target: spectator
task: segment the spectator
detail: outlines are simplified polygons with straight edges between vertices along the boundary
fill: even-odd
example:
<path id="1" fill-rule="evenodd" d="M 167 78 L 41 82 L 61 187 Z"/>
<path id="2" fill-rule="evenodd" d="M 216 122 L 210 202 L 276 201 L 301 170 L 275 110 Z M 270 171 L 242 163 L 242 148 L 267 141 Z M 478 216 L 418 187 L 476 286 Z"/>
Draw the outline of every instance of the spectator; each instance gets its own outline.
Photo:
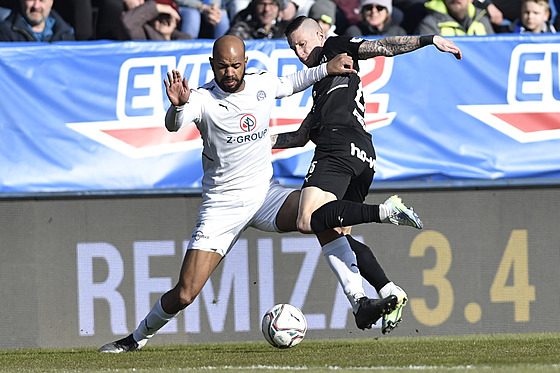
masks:
<path id="1" fill-rule="evenodd" d="M 496 6 L 499 9 L 503 12 L 505 20 L 513 22 L 521 17 L 521 4 L 522 0 L 491 0 Z M 548 0 L 551 15 L 550 18 L 549 23 L 553 25 L 556 30 L 560 30 L 560 16 L 558 16 L 558 12 L 560 9 L 560 0 Z M 508 33 L 511 30 L 507 30 Z"/>
<path id="2" fill-rule="evenodd" d="M 393 20 L 396 20 L 395 12 L 399 10 L 403 13 L 403 18 L 401 22 L 397 22 L 400 26 L 404 28 L 408 34 L 414 34 L 420 21 L 426 16 L 428 12 L 424 5 L 427 0 L 393 0 Z M 499 29 L 509 22 L 508 19 L 504 20 L 504 15 L 502 12 L 502 4 L 498 6 L 497 2 L 507 2 L 508 4 L 519 0 L 473 0 L 473 4 L 480 9 L 486 9 L 495 30 Z M 512 20 L 516 17 L 510 19 Z"/>
<path id="3" fill-rule="evenodd" d="M 533 33 L 555 33 L 556 31 L 554 27 L 549 23 L 550 15 L 550 9 L 548 0 L 523 0 L 521 4 L 521 16 L 512 25 L 511 32 L 524 34 Z"/>
<path id="4" fill-rule="evenodd" d="M 212 39 L 216 39 L 224 35 L 230 27 L 230 23 L 227 12 L 222 5 L 222 0 L 176 0 L 179 7 L 179 13 L 182 19 L 180 30 L 195 37 Z"/>
<path id="5" fill-rule="evenodd" d="M 56 11 L 52 9 L 53 4 L 53 0 L 45 0 L 41 1 L 29 0 L 20 0 L 19 4 L 4 21 L 0 22 L 0 41 L 12 41 L 16 42 L 33 41 L 51 42 L 58 41 L 71 41 L 75 40 L 74 32 L 72 28 Z"/>
<path id="6" fill-rule="evenodd" d="M 424 4 L 428 11 L 428 13 L 419 24 L 415 32 L 417 34 L 439 34 L 443 36 L 484 35 L 494 34 L 493 28 L 486 10 L 475 7 L 470 0 L 431 0 Z"/>
<path id="7" fill-rule="evenodd" d="M 248 7 L 239 13 L 236 17 L 230 29 L 227 34 L 237 36 L 243 40 L 256 39 L 261 39 L 284 38 L 284 32 L 288 22 L 281 20 L 280 13 L 284 6 L 284 0 L 252 0 Z"/>
<path id="8" fill-rule="evenodd" d="M 361 21 L 347 28 L 344 35 L 353 36 L 377 36 L 400 35 L 407 35 L 407 32 L 400 26 L 392 21 L 392 0 L 362 0 L 360 9 L 361 17 Z"/>
<path id="9" fill-rule="evenodd" d="M 333 1 L 329 0 L 317 0 L 310 8 L 308 16 L 316 21 L 321 27 L 325 35 L 325 37 L 336 36 L 335 30 L 336 28 L 335 22 L 336 16 L 336 5 Z"/>
<path id="10" fill-rule="evenodd" d="M 281 16 L 282 20 L 288 21 L 296 17 L 294 15 L 307 15 L 310 7 L 314 2 L 314 0 L 293 0 L 291 1 L 287 1 L 284 8 L 281 12 Z M 224 7 L 226 8 L 231 24 L 238 14 L 249 6 L 252 0 L 224 0 Z"/>
<path id="11" fill-rule="evenodd" d="M 194 37 L 177 29 L 180 18 L 177 5 L 171 0 L 149 0 L 144 2 L 144 0 L 124 0 L 128 9 L 122 14 L 121 18 L 123 30 L 123 39 L 128 40 L 177 40 L 192 39 Z"/>

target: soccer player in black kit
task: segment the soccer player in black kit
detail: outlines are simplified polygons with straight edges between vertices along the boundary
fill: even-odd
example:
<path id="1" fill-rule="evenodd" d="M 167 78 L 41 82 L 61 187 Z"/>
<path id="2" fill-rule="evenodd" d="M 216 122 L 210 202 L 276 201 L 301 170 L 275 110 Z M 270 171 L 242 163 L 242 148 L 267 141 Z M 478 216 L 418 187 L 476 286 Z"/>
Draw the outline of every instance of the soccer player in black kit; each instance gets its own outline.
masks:
<path id="1" fill-rule="evenodd" d="M 382 298 L 391 295 L 397 296 L 399 303 L 395 311 L 383 317 L 382 332 L 386 333 L 394 328 L 401 319 L 402 307 L 406 304 L 407 294 L 389 280 L 368 247 L 352 238 L 349 233 L 352 225 L 370 222 L 408 225 L 422 230 L 422 222 L 412 209 L 406 207 L 398 196 L 392 196 L 380 205 L 363 204 L 373 179 L 376 157 L 371 136 L 365 129 L 364 115 L 365 107 L 360 78 L 357 74 L 325 77 L 313 87 L 313 107 L 297 131 L 272 135 L 273 149 L 303 146 L 311 139 L 316 145 L 314 157 L 303 184 L 300 199 L 297 223 L 298 229 L 305 233 L 319 233 L 327 230 L 326 221 L 329 226 L 339 225 L 341 232 L 318 236 L 322 247 L 336 250 L 336 246 L 350 246 L 355 253 L 362 276 L 376 289 Z M 365 40 L 357 37 L 339 36 L 326 38 L 317 22 L 310 18 L 302 16 L 292 21 L 285 33 L 289 44 L 303 64 L 309 68 L 328 61 L 340 53 L 346 53 L 352 58 L 355 70 L 359 71 L 358 61 L 379 56 L 390 57 L 413 51 L 432 44 L 440 51 L 452 53 L 458 60 L 462 58 L 461 50 L 451 41 L 437 35 L 411 36 L 393 36 L 375 40 Z"/>

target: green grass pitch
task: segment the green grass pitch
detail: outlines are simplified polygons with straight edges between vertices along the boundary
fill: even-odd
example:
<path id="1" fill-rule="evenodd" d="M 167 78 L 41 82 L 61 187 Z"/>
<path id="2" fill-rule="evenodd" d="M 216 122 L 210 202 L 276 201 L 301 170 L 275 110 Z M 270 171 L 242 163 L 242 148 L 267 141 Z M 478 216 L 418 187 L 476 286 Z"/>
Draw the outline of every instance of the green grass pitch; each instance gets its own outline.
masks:
<path id="1" fill-rule="evenodd" d="M 217 372 L 272 372 L 276 371 L 341 372 L 375 371 L 386 372 L 454 372 L 458 371 L 477 372 L 560 372 L 560 333 L 541 333 L 537 334 L 507 334 L 436 337 L 402 337 L 338 340 L 305 340 L 294 348 L 283 350 L 276 349 L 264 342 L 225 343 L 155 346 L 148 345 L 142 351 L 124 354 L 100 354 L 93 348 L 8 350 L 0 351 L 0 372 Z"/>

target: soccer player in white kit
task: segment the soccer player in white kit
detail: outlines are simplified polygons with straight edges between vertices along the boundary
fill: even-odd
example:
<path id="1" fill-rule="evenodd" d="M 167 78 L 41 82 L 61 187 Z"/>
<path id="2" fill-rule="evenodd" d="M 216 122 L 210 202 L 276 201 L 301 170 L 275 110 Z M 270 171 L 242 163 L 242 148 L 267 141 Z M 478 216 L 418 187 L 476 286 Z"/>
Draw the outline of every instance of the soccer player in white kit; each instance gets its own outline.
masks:
<path id="1" fill-rule="evenodd" d="M 199 211 L 198 219 L 183 262 L 179 280 L 173 289 L 162 295 L 134 332 L 125 338 L 102 346 L 100 352 L 120 353 L 141 349 L 153 335 L 179 312 L 193 302 L 216 267 L 233 246 L 243 231 L 250 226 L 266 231 L 295 231 L 299 192 L 282 187 L 272 179 L 271 146 L 269 130 L 270 115 L 276 99 L 304 90 L 330 73 L 355 73 L 347 56 L 341 55 L 329 63 L 280 78 L 266 71 L 245 74 L 247 60 L 243 40 L 227 34 L 216 41 L 210 61 L 215 78 L 198 89 L 189 89 L 186 80 L 175 70 L 168 74 L 169 81 L 165 82 L 168 97 L 172 104 L 166 115 L 165 124 L 168 131 L 176 131 L 193 121 L 201 133 L 203 144 L 203 201 Z M 394 309 L 397 300 L 394 296 L 379 300 L 365 298 L 361 277 L 355 269 L 347 268 L 343 260 L 334 257 L 326 260 L 339 261 L 332 267 L 355 311 L 372 322 Z"/>

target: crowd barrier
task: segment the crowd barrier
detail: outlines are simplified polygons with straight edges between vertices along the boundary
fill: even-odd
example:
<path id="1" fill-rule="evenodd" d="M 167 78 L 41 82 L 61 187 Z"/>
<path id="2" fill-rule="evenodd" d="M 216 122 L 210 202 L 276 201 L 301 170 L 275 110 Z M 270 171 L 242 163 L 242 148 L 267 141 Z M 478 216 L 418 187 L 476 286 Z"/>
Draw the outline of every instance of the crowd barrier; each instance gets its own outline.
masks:
<path id="1" fill-rule="evenodd" d="M 171 68 L 181 71 L 192 87 L 199 86 L 213 77 L 208 59 L 213 44 L 209 39 L 179 42 L 102 42 L 46 44 L 0 43 L 0 90 L 4 93 L 0 105 L 0 142 L 0 197 L 42 193 L 99 193 L 103 191 L 160 191 L 201 187 L 201 139 L 193 123 L 177 133 L 167 133 L 162 120 L 169 104 L 162 81 Z M 391 58 L 378 57 L 360 63 L 366 107 L 366 128 L 372 134 L 378 155 L 376 182 L 436 182 L 521 180 L 558 180 L 560 173 L 560 116 L 558 106 L 560 99 L 559 68 L 560 36 L 507 36 L 454 38 L 465 57 L 460 61 L 429 46 L 412 53 Z M 283 76 L 303 67 L 284 40 L 247 41 L 249 67 L 266 69 Z M 275 176 L 286 184 L 300 185 L 312 155 L 312 144 L 274 153 Z M 272 116 L 272 133 L 297 128 L 311 106 L 311 91 L 278 101 Z M 243 141 L 236 141 L 234 146 L 243 146 Z M 248 134 L 240 133 L 240 138 L 246 139 Z"/>

